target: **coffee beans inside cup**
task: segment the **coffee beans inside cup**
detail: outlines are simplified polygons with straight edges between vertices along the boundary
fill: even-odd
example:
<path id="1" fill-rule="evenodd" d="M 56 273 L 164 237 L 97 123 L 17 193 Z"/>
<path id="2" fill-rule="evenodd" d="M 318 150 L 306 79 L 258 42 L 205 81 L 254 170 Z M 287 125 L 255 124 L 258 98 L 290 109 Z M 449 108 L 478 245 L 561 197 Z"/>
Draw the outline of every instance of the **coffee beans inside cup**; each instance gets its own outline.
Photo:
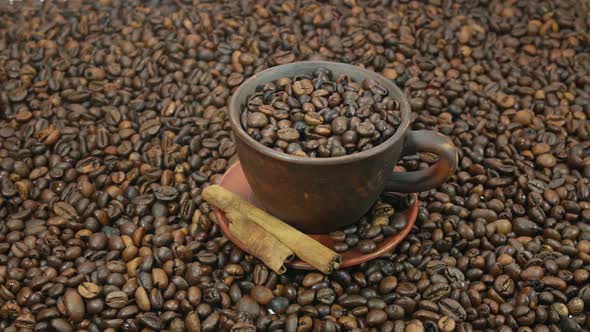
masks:
<path id="1" fill-rule="evenodd" d="M 336 76 L 328 70 L 320 68 L 311 75 L 301 75 L 294 77 L 285 77 L 259 87 L 259 91 L 249 97 L 241 118 L 242 125 L 249 135 L 264 145 L 279 151 L 298 156 L 323 158 L 343 156 L 367 150 L 382 143 L 395 134 L 397 128 L 401 122 L 400 106 L 398 101 L 390 96 L 387 90 L 374 79 L 365 79 L 357 83 L 346 75 Z"/>

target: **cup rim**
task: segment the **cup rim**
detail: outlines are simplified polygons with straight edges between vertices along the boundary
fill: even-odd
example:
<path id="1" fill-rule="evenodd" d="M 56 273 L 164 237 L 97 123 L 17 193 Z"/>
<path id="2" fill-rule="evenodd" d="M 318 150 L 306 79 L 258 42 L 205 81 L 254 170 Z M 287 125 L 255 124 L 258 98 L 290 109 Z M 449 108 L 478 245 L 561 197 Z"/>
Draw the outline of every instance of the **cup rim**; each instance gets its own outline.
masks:
<path id="1" fill-rule="evenodd" d="M 326 165 L 343 164 L 365 159 L 372 157 L 385 151 L 402 138 L 409 126 L 410 122 L 410 106 L 407 98 L 402 91 L 393 81 L 386 78 L 380 74 L 357 66 L 344 63 L 327 61 L 299 61 L 292 63 L 271 67 L 253 75 L 241 84 L 235 91 L 230 99 L 229 108 L 229 118 L 233 133 L 246 144 L 258 152 L 270 158 L 291 163 L 305 165 Z M 303 72 L 306 68 L 313 67 L 325 67 L 337 73 L 344 72 L 355 72 L 366 78 L 372 78 L 376 80 L 386 88 L 389 92 L 394 94 L 396 99 L 399 101 L 402 120 L 394 135 L 389 138 L 384 142 L 376 146 L 364 151 L 344 156 L 323 158 L 313 158 L 297 156 L 277 151 L 260 143 L 247 134 L 246 130 L 241 126 L 241 112 L 240 97 L 244 88 L 251 85 L 258 86 L 270 81 L 267 77 L 271 74 L 277 71 L 291 69 L 289 68 L 301 66 Z"/>

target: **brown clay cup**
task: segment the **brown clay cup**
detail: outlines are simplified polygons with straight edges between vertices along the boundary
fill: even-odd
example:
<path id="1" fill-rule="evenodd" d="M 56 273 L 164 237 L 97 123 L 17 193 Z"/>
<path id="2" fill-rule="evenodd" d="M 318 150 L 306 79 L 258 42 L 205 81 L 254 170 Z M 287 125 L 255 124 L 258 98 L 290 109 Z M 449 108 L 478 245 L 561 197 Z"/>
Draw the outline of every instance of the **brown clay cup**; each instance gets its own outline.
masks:
<path id="1" fill-rule="evenodd" d="M 426 191 L 439 186 L 457 168 L 457 151 L 450 138 L 434 131 L 422 130 L 410 131 L 410 106 L 402 91 L 391 81 L 374 72 L 351 65 L 341 63 L 318 61 L 304 61 L 273 67 L 256 74 L 244 82 L 233 94 L 229 107 L 229 114 L 237 151 L 246 179 L 258 200 L 268 212 L 303 232 L 312 233 L 323 233 L 333 231 L 359 220 L 369 209 L 383 191 L 408 193 Z M 248 135 L 241 125 L 240 118 L 248 97 L 256 92 L 257 87 L 280 78 L 306 74 L 311 75 L 317 68 L 327 68 L 336 76 L 346 74 L 357 82 L 369 78 L 377 80 L 400 103 L 402 121 L 395 134 L 383 143 L 363 152 L 332 158 L 308 158 L 286 154 L 264 146 Z M 418 152 L 432 152 L 440 158 L 428 169 L 400 173 L 392 171 L 402 155 L 410 155 Z"/>

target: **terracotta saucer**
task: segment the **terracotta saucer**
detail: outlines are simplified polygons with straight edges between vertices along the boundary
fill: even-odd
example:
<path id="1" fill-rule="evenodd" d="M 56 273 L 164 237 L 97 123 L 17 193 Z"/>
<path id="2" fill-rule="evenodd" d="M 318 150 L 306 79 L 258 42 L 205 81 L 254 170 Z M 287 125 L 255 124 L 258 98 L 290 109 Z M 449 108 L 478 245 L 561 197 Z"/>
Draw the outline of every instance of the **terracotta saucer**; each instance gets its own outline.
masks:
<path id="1" fill-rule="evenodd" d="M 408 235 L 416 221 L 418 210 L 418 198 L 416 194 L 412 194 L 414 197 L 412 206 L 402 212 L 407 220 L 407 226 L 398 233 L 386 238 L 377 245 L 377 249 L 373 252 L 366 254 L 361 253 L 356 247 L 342 253 L 342 261 L 340 267 L 348 267 L 356 265 L 372 260 L 393 249 Z M 261 207 L 246 180 L 239 161 L 230 166 L 222 178 L 219 184 L 226 189 L 238 195 L 256 206 Z M 221 210 L 213 208 L 221 230 L 228 239 L 241 249 L 248 252 L 247 248 L 229 232 L 228 225 L 229 221 Z M 297 269 L 314 270 L 310 265 L 296 258 L 285 265 L 289 267 Z M 331 248 L 334 242 L 327 234 L 310 234 L 308 235 L 325 245 Z M 397 172 L 402 169 L 396 167 Z"/>

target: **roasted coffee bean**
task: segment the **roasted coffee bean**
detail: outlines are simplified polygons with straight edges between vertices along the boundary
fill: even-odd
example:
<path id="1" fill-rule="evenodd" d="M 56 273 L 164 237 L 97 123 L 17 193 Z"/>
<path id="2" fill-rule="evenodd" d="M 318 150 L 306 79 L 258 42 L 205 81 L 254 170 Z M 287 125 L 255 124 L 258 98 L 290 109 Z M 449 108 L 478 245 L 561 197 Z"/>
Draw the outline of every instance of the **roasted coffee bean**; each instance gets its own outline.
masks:
<path id="1" fill-rule="evenodd" d="M 367 299 L 359 295 L 345 295 L 344 298 L 340 299 L 339 301 L 340 305 L 341 305 L 346 308 L 353 308 L 361 306 L 366 304 L 367 303 Z"/>
<path id="2" fill-rule="evenodd" d="M 84 282 L 79 285 L 77 289 L 79 294 L 84 298 L 87 299 L 92 299 L 98 296 L 100 292 L 100 287 L 97 285 L 93 283 L 88 282 Z"/>
<path id="3" fill-rule="evenodd" d="M 460 322 L 464 321 L 467 317 L 467 313 L 461 304 L 455 300 L 449 298 L 445 298 L 440 300 L 438 304 L 440 313 L 447 316 L 451 318 L 455 321 Z"/>
<path id="4" fill-rule="evenodd" d="M 246 323 L 239 323 L 232 326 L 231 331 L 234 332 L 255 332 L 257 331 L 256 326 Z"/>
<path id="5" fill-rule="evenodd" d="M 438 325 L 439 330 L 445 332 L 449 332 L 454 331 L 456 326 L 456 322 L 453 319 L 446 316 L 444 316 L 439 319 L 437 326 Z"/>
<path id="6" fill-rule="evenodd" d="M 451 289 L 450 285 L 443 283 L 434 283 L 428 287 L 424 290 L 423 295 L 424 298 L 432 301 L 436 301 L 450 295 Z"/>
<path id="7" fill-rule="evenodd" d="M 104 300 L 99 298 L 100 299 L 94 299 L 87 302 L 86 309 L 88 313 L 95 314 L 102 312 L 104 310 L 105 306 Z"/>
<path id="8" fill-rule="evenodd" d="M 272 312 L 279 313 L 284 313 L 286 309 L 289 304 L 289 300 L 287 298 L 283 297 L 274 297 L 269 303 L 268 307 Z"/>
<path id="9" fill-rule="evenodd" d="M 150 310 L 151 306 L 148 293 L 147 293 L 146 289 L 140 286 L 135 291 L 135 301 L 137 305 L 141 310 L 148 311 Z"/>
<path id="10" fill-rule="evenodd" d="M 185 325 L 188 331 L 200 331 L 202 326 L 198 315 L 196 312 L 192 311 L 187 316 L 185 320 Z"/>
<path id="11" fill-rule="evenodd" d="M 339 253 L 345 252 L 349 250 L 349 246 L 346 243 L 342 242 L 337 242 L 332 246 L 333 250 Z"/>
<path id="12" fill-rule="evenodd" d="M 50 325 L 51 327 L 57 331 L 61 331 L 68 332 L 74 331 L 74 330 L 70 324 L 64 319 L 60 318 L 55 318 L 51 320 Z"/>
<path id="13" fill-rule="evenodd" d="M 161 330 L 163 328 L 163 324 L 161 320 L 155 313 L 149 312 L 148 313 L 142 314 L 139 319 L 141 324 L 146 327 L 157 331 Z"/>
<path id="14" fill-rule="evenodd" d="M 397 287 L 398 281 L 396 277 L 394 276 L 385 276 L 379 283 L 379 284 L 378 288 L 380 293 L 385 294 L 391 293 Z"/>
<path id="15" fill-rule="evenodd" d="M 358 243 L 359 250 L 363 253 L 369 253 L 376 250 L 376 245 L 373 241 L 367 240 L 363 240 Z"/>
<path id="16" fill-rule="evenodd" d="M 84 319 L 85 311 L 85 304 L 82 298 L 78 292 L 74 289 L 68 288 L 65 292 L 63 300 L 64 305 L 68 314 L 68 316 L 71 320 L 75 322 L 79 322 Z"/>
<path id="17" fill-rule="evenodd" d="M 259 305 L 252 297 L 248 296 L 245 296 L 238 300 L 236 304 L 236 309 L 240 312 L 247 314 L 248 316 L 252 318 L 256 318 L 259 314 L 260 310 L 260 306 Z"/>
<path id="18" fill-rule="evenodd" d="M 323 288 L 319 290 L 318 291 L 316 295 L 316 301 L 325 304 L 331 304 L 335 301 L 336 295 L 334 290 L 330 288 Z"/>
<path id="19" fill-rule="evenodd" d="M 106 305 L 112 308 L 119 309 L 127 305 L 128 298 L 127 294 L 121 291 L 114 291 L 112 292 L 107 294 L 105 298 L 105 301 Z"/>
<path id="20" fill-rule="evenodd" d="M 22 314 L 21 314 L 16 318 L 14 326 L 20 329 L 33 329 L 33 326 L 34 328 L 36 322 L 35 317 L 32 313 L 27 312 Z"/>
<path id="21" fill-rule="evenodd" d="M 263 286 L 255 286 L 250 290 L 250 294 L 254 300 L 260 304 L 265 305 L 269 303 L 274 297 L 272 290 L 271 290 Z"/>
<path id="22" fill-rule="evenodd" d="M 377 309 L 373 309 L 368 312 L 366 316 L 366 321 L 368 326 L 379 326 L 384 323 L 387 319 L 387 314 L 382 310 Z"/>

